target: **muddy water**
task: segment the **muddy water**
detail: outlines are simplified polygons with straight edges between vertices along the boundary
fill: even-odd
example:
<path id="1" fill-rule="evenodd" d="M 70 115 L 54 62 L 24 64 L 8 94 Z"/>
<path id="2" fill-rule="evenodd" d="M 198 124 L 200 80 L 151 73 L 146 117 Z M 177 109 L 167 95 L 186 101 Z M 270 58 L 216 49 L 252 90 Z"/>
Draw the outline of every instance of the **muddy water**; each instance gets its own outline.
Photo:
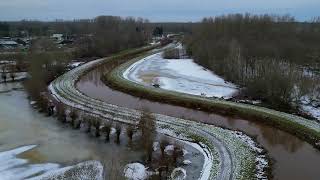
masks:
<path id="1" fill-rule="evenodd" d="M 154 102 L 139 98 L 117 91 L 115 91 L 104 85 L 100 78 L 104 70 L 103 67 L 90 72 L 77 83 L 77 88 L 89 96 L 98 99 L 121 106 L 135 109 L 139 109 L 146 107 L 152 112 L 164 114 L 172 116 L 195 120 L 228 128 L 242 131 L 256 138 L 258 143 L 262 145 L 267 150 L 269 155 L 274 161 L 274 167 L 273 171 L 274 179 L 295 180 L 299 180 L 303 179 L 308 180 L 317 180 L 320 176 L 320 152 L 307 143 L 283 131 L 278 130 L 262 124 L 238 118 L 226 117 L 211 113 L 211 114 L 194 110 L 171 105 Z"/>
<path id="2" fill-rule="evenodd" d="M 42 114 L 38 113 L 29 103 L 23 90 L 17 90 L 17 87 L 21 87 L 20 83 L 10 84 L 5 85 L 0 83 L 0 152 L 6 151 L 29 145 L 36 145 L 36 147 L 20 155 L 19 158 L 25 159 L 32 164 L 55 163 L 64 166 L 71 165 L 88 160 L 98 160 L 106 165 L 106 169 L 109 173 L 111 165 L 114 167 L 112 174 L 122 173 L 122 167 L 128 163 L 142 160 L 143 154 L 138 150 L 133 150 L 127 146 L 125 134 L 123 134 L 121 145 L 117 145 L 113 142 L 114 136 L 111 143 L 105 143 L 103 139 L 98 139 L 78 130 L 74 130 L 66 125 L 59 123 L 54 117 L 46 117 Z M 0 179 L 3 178 L 0 172 Z M 25 164 L 26 168 L 29 165 Z"/>

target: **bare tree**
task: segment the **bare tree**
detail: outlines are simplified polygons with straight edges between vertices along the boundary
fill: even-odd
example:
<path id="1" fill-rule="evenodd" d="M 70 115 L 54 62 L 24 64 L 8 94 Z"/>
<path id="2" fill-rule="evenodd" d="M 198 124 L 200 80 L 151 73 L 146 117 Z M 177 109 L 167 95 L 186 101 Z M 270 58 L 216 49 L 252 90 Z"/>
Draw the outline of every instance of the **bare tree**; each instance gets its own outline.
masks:
<path id="1" fill-rule="evenodd" d="M 76 125 L 75 123 L 78 117 L 79 117 L 78 112 L 74 109 L 72 109 L 69 115 L 71 119 L 71 123 L 70 121 L 72 127 L 74 128 Z"/>
<path id="2" fill-rule="evenodd" d="M 146 110 L 144 110 L 141 115 L 141 117 L 138 126 L 141 131 L 142 137 L 142 144 L 145 151 L 147 157 L 146 160 L 147 162 L 151 162 L 152 161 L 153 147 L 153 143 L 155 138 L 156 130 L 156 120 L 154 116 L 149 112 Z"/>
<path id="3" fill-rule="evenodd" d="M 102 130 L 105 134 L 105 141 L 108 142 L 110 141 L 110 135 L 112 126 L 112 122 L 107 122 L 104 126 Z"/>
<path id="4" fill-rule="evenodd" d="M 4 82 L 6 82 L 7 76 L 6 72 L 6 68 L 5 67 L 7 66 L 3 65 L 2 67 L 2 71 L 1 76 Z"/>
<path id="5" fill-rule="evenodd" d="M 164 137 L 164 138 L 161 139 L 159 145 L 160 143 L 160 149 L 162 158 L 166 157 L 165 156 L 165 151 L 164 153 L 165 148 L 169 145 L 169 143 L 168 139 Z"/>
<path id="6" fill-rule="evenodd" d="M 92 117 L 88 118 L 86 121 L 87 127 L 86 133 L 91 133 L 91 127 L 93 124 L 93 120 L 90 118 Z"/>
<path id="7" fill-rule="evenodd" d="M 120 137 L 122 129 L 122 127 L 118 122 L 116 125 L 116 141 L 114 141 L 118 144 L 120 144 Z"/>
<path id="8" fill-rule="evenodd" d="M 60 102 L 58 102 L 56 106 L 56 108 L 58 120 L 64 123 L 66 122 L 66 113 L 65 106 Z"/>
<path id="9" fill-rule="evenodd" d="M 129 139 L 130 144 L 131 143 L 133 138 L 133 136 L 135 132 L 135 128 L 134 127 L 129 125 L 127 128 L 126 132 Z"/>
<path id="10" fill-rule="evenodd" d="M 95 128 L 95 135 L 96 137 L 100 137 L 100 132 L 101 120 L 97 118 L 94 119 L 94 124 L 93 124 Z"/>

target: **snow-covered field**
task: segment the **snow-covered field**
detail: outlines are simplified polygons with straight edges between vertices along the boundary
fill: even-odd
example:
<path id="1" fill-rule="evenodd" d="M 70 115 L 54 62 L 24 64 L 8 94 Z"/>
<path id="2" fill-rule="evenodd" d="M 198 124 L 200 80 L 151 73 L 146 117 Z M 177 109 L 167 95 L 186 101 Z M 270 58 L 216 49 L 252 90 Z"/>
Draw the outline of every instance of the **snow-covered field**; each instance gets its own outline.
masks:
<path id="1" fill-rule="evenodd" d="M 231 83 L 226 81 L 212 72 L 195 63 L 192 59 L 164 59 L 161 52 L 149 56 L 131 65 L 123 74 L 126 79 L 139 83 L 146 85 L 151 85 L 155 83 L 159 84 L 161 88 L 168 90 L 180 92 L 195 95 L 199 95 L 208 97 L 229 98 L 233 96 L 238 90 L 237 86 Z"/>

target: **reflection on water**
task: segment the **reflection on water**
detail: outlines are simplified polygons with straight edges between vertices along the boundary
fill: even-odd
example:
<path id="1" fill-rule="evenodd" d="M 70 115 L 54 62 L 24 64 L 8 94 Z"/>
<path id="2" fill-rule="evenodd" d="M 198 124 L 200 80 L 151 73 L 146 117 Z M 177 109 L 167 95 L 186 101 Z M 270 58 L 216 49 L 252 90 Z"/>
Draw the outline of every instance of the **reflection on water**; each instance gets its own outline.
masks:
<path id="1" fill-rule="evenodd" d="M 276 161 L 273 173 L 275 179 L 289 179 L 293 180 L 308 179 L 318 179 L 320 176 L 319 166 L 320 168 L 320 152 L 318 151 L 308 144 L 293 136 L 287 133 L 259 123 L 231 117 L 225 117 L 215 114 L 210 114 L 181 107 L 158 103 L 139 98 L 117 91 L 111 89 L 104 85 L 100 78 L 106 67 L 101 67 L 96 70 L 92 71 L 82 78 L 77 84 L 77 89 L 91 97 L 105 101 L 114 104 L 135 109 L 140 109 L 147 106 L 150 111 L 177 117 L 183 117 L 187 119 L 196 120 L 211 124 L 213 124 L 231 129 L 242 131 L 256 138 L 259 144 L 261 144 L 268 152 L 272 159 Z"/>

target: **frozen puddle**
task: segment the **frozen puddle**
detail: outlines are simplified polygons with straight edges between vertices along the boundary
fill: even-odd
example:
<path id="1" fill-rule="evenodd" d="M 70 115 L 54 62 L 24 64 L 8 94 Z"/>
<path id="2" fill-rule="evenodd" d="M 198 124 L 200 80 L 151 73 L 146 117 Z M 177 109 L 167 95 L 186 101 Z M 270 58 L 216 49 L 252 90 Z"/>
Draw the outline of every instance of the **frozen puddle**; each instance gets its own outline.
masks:
<path id="1" fill-rule="evenodd" d="M 38 164 L 32 164 L 27 161 L 29 160 L 18 158 L 17 156 L 32 149 L 36 147 L 36 145 L 28 145 L 11 150 L 0 153 L 0 180 L 14 180 L 27 179 L 31 180 L 54 179 L 78 179 L 102 180 L 103 168 L 100 162 L 96 161 L 89 161 L 77 164 L 77 165 L 60 168 L 59 164 L 50 163 Z"/>
<path id="2" fill-rule="evenodd" d="M 160 85 L 160 88 L 194 95 L 199 95 L 209 97 L 216 97 L 220 98 L 223 97 L 228 98 L 233 96 L 238 90 L 237 86 L 231 83 L 226 81 L 212 72 L 195 63 L 192 59 L 165 59 L 162 57 L 162 53 L 158 53 L 147 57 L 133 64 L 124 72 L 123 76 L 127 79 L 138 83 L 142 83 L 146 85 L 151 85 L 155 82 Z"/>

